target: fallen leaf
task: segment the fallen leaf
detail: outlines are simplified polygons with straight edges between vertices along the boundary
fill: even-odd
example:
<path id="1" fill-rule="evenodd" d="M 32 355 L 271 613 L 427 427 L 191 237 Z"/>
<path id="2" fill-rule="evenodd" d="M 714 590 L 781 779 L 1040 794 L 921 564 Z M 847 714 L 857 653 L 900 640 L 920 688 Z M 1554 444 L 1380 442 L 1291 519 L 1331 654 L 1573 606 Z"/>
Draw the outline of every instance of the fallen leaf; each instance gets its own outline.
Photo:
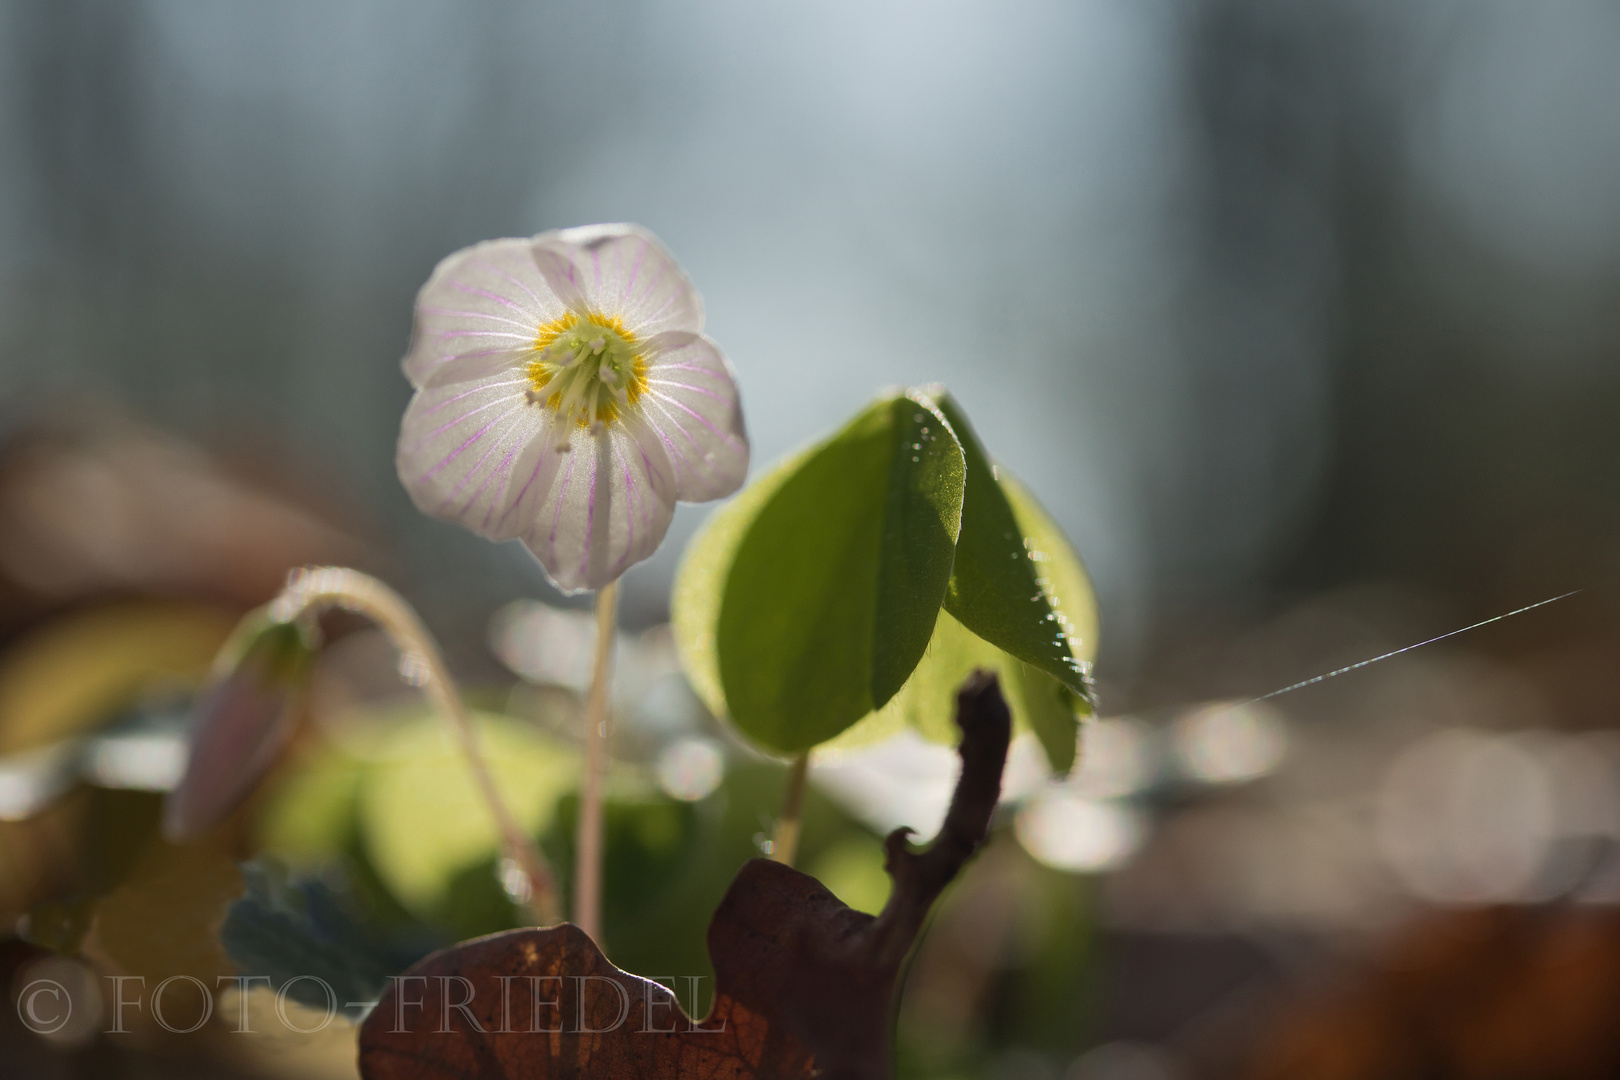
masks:
<path id="1" fill-rule="evenodd" d="M 754 859 L 742 867 L 712 919 L 707 940 L 716 975 L 715 1004 L 701 1023 L 688 1019 L 669 988 L 613 967 L 590 938 L 571 924 L 492 935 L 433 954 L 395 978 L 360 1030 L 360 1068 L 366 1080 L 463 1080 L 593 1078 L 600 1080 L 778 1080 L 814 1076 L 832 1080 L 882 1080 L 890 1075 L 890 1033 L 898 973 L 935 899 L 984 840 L 997 799 L 1010 735 L 1010 715 L 993 676 L 980 672 L 957 695 L 963 769 L 940 834 L 924 849 L 912 851 L 903 828 L 888 836 L 886 869 L 894 882 L 889 901 L 876 917 L 850 909 L 812 877 L 777 863 Z"/>

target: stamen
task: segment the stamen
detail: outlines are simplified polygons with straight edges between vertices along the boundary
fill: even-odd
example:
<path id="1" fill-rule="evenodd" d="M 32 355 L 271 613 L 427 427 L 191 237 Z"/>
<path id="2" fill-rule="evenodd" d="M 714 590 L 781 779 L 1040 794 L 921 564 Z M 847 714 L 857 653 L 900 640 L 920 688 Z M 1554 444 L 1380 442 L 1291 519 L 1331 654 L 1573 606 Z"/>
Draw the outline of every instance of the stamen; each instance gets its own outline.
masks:
<path id="1" fill-rule="evenodd" d="M 571 441 L 573 428 L 603 431 L 619 418 L 621 408 L 632 408 L 647 388 L 642 345 L 618 317 L 595 313 L 580 317 L 571 313 L 540 328 L 535 339 L 536 358 L 527 366 L 533 390 L 525 395 L 530 403 L 542 401 L 554 412 L 559 448 Z"/>

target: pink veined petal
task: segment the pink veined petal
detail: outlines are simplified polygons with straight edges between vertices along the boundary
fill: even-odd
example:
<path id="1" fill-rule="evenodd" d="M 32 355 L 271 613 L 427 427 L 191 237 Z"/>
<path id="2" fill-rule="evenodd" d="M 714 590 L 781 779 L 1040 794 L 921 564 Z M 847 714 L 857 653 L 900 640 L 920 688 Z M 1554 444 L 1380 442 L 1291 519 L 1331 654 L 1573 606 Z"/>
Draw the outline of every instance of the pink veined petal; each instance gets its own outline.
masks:
<path id="1" fill-rule="evenodd" d="M 656 431 L 675 471 L 677 497 L 682 501 L 701 502 L 723 497 L 737 490 L 745 479 L 749 460 L 749 447 L 734 372 L 713 341 L 699 335 L 684 345 L 659 352 L 651 359 L 647 373 L 648 389 L 637 403 L 644 418 Z"/>
<path id="2" fill-rule="evenodd" d="M 448 359 L 438 365 L 422 383 L 422 387 L 437 387 L 460 383 L 481 382 L 497 376 L 527 380 L 525 368 L 535 354 L 531 346 L 518 349 L 503 348 L 479 350 Z"/>
<path id="3" fill-rule="evenodd" d="M 703 324 L 702 300 L 676 261 L 651 232 L 632 224 L 582 226 L 536 237 L 536 251 L 547 250 L 565 260 L 571 272 L 544 269 L 550 281 L 564 274 L 572 286 L 581 290 L 584 304 L 602 313 L 619 316 L 630 330 L 643 339 L 670 331 L 699 332 Z"/>
<path id="4" fill-rule="evenodd" d="M 661 332 L 643 339 L 643 354 L 650 357 L 657 354 L 686 346 L 699 337 L 697 333 L 689 331 L 674 330 Z"/>
<path id="5" fill-rule="evenodd" d="M 487 393 L 488 389 L 498 386 L 516 389 L 518 392 L 529 387 L 531 381 L 525 376 L 497 381 L 488 378 L 469 384 L 465 387 L 457 386 L 458 392 L 447 397 L 436 395 L 433 405 L 424 407 L 427 415 L 440 413 L 466 398 Z M 445 383 L 436 385 L 449 386 Z"/>
<path id="6" fill-rule="evenodd" d="M 554 417 L 547 415 L 545 425 L 516 456 L 508 473 L 503 479 L 506 488 L 495 498 L 487 524 L 480 530 L 484 535 L 499 539 L 509 539 L 527 535 L 541 515 L 546 512 L 546 497 L 569 454 L 555 449 Z"/>
<path id="7" fill-rule="evenodd" d="M 413 339 L 402 366 L 413 385 L 420 388 L 437 380 L 441 369 L 460 358 L 474 359 L 505 354 L 518 355 L 531 348 L 540 327 L 563 314 L 565 307 L 534 264 L 532 239 L 512 238 L 485 242 L 453 253 L 440 262 L 417 296 Z"/>
<path id="8" fill-rule="evenodd" d="M 566 464 L 555 471 L 543 501 L 544 510 L 523 539 L 558 587 L 566 591 L 597 589 L 620 576 L 631 565 L 651 555 L 667 530 L 676 500 L 674 474 L 660 439 L 639 417 L 629 414 L 595 434 L 580 432 L 574 436 Z"/>
<path id="9" fill-rule="evenodd" d="M 536 239 L 531 250 L 531 255 L 537 269 L 555 295 L 570 309 L 583 315 L 591 312 L 592 306 L 587 296 L 570 252 L 565 246 L 547 238 L 553 234 L 544 234 Z"/>
<path id="10" fill-rule="evenodd" d="M 521 535 L 527 528 L 520 505 L 526 498 L 532 510 L 534 478 L 545 470 L 545 451 L 551 447 L 549 410 L 526 401 L 527 380 L 494 377 L 478 383 L 452 382 L 420 388 L 406 410 L 396 454 L 396 465 L 401 479 L 417 507 L 429 515 L 457 522 L 493 540 Z"/>
<path id="11" fill-rule="evenodd" d="M 447 432 L 456 431 L 455 438 L 462 440 L 448 453 L 441 457 L 426 475 L 431 476 L 450 464 L 473 443 L 481 441 L 486 433 L 503 419 L 511 415 L 521 405 L 505 397 L 491 398 L 484 394 L 482 403 L 475 406 L 464 406 L 464 410 L 449 410 L 449 417 L 434 428 L 413 432 L 413 438 L 408 442 L 402 439 L 400 446 L 407 451 L 415 451 L 428 446 Z"/>

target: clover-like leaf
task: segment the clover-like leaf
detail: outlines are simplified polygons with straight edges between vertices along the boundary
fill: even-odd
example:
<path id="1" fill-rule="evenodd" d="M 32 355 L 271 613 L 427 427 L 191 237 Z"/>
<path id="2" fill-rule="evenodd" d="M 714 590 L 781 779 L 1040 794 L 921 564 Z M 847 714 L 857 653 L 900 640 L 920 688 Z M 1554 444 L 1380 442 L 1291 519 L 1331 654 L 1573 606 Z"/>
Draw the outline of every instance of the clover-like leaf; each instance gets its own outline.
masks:
<path id="1" fill-rule="evenodd" d="M 695 540 L 676 587 L 675 624 L 698 691 L 758 744 L 783 752 L 798 752 L 831 738 L 892 697 L 909 677 L 932 635 L 951 570 L 960 523 L 964 476 L 963 454 L 945 417 L 922 395 L 896 395 L 876 401 L 833 437 L 771 472 Z"/>
<path id="2" fill-rule="evenodd" d="M 998 469 L 998 482 L 1007 498 L 1024 538 L 1025 548 L 1037 568 L 1038 582 L 1057 616 L 1071 647 L 1087 672 L 1096 652 L 1098 632 L 1098 616 L 1095 592 L 1083 564 L 1061 528 L 1029 489 L 1005 469 Z M 1090 712 L 1092 690 L 1088 676 L 1079 691 L 1085 711 Z"/>
<path id="3" fill-rule="evenodd" d="M 690 546 L 677 579 L 672 616 L 684 666 L 699 695 L 715 714 L 730 715 L 743 731 L 768 748 L 791 751 L 830 741 L 838 745 L 866 744 L 908 725 L 941 742 L 950 740 L 949 700 L 959 682 L 977 667 L 999 671 L 1018 727 L 1036 733 L 1055 769 L 1066 772 L 1075 758 L 1075 721 L 1092 711 L 1089 665 L 1096 649 L 1097 605 L 1086 571 L 1060 529 L 1026 488 L 992 462 L 960 407 L 942 388 L 932 387 L 875 403 L 836 436 L 775 466 L 718 511 Z M 947 560 L 935 533 L 905 536 L 890 501 L 927 476 L 923 452 L 884 456 L 884 423 L 894 431 L 895 409 L 925 403 L 934 407 L 961 451 L 960 522 L 937 617 L 929 624 L 926 603 Z M 896 627 L 918 632 L 925 623 L 932 628 L 923 648 Z M 929 411 L 910 418 L 927 432 Z M 863 703 L 868 710 L 858 722 L 850 716 Z"/>
<path id="4" fill-rule="evenodd" d="M 1085 712 L 1084 701 L 1047 673 L 1024 662 L 975 635 L 948 612 L 942 611 L 926 652 L 904 687 L 891 701 L 831 742 L 830 746 L 847 749 L 879 742 L 908 726 L 934 742 L 949 743 L 953 735 L 949 719 L 954 689 L 976 669 L 997 671 L 1017 729 L 1035 733 L 1052 767 L 1062 774 L 1073 766 L 1077 747 L 1076 719 Z"/>
<path id="5" fill-rule="evenodd" d="M 1054 770 L 1066 773 L 1076 759 L 1076 719 L 1091 713 L 1089 666 L 1096 650 L 1097 616 L 1095 597 L 1084 567 L 1060 528 L 1029 491 L 1006 470 L 992 464 L 959 406 L 940 387 L 926 390 L 950 421 L 964 452 L 966 475 L 961 527 L 951 578 L 933 637 L 909 680 L 895 698 L 841 735 L 833 745 L 851 747 L 878 741 L 908 725 L 934 741 L 949 742 L 949 699 L 955 687 L 977 667 L 998 671 L 1018 729 L 1036 734 Z"/>
<path id="6" fill-rule="evenodd" d="M 728 715 L 724 689 L 721 681 L 716 628 L 728 573 L 739 546 L 758 513 L 792 475 L 812 449 L 793 454 L 770 467 L 732 499 L 713 512 L 701 530 L 688 545 L 674 583 L 671 604 L 671 624 L 683 670 L 697 695 L 714 716 Z"/>
<path id="7" fill-rule="evenodd" d="M 1017 482 L 1002 483 L 999 471 L 992 463 L 960 407 L 948 393 L 939 391 L 933 399 L 951 424 L 962 447 L 967 471 L 961 526 L 950 583 L 944 597 L 944 609 L 982 639 L 1053 677 L 1079 697 L 1089 697 L 1084 650 L 1093 633 L 1095 608 L 1089 584 L 1062 535 Z M 1065 558 L 1061 590 L 1046 565 Z"/>

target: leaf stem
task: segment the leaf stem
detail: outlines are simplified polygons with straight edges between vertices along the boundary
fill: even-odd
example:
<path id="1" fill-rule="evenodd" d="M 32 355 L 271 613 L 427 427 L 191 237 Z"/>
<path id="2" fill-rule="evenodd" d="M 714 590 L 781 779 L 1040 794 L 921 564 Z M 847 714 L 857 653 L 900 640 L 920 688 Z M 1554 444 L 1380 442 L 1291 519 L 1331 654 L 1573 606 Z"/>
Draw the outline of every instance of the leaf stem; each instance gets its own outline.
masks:
<path id="1" fill-rule="evenodd" d="M 583 931 L 601 944 L 601 885 L 603 854 L 603 784 L 606 765 L 606 744 L 611 684 L 612 658 L 616 625 L 617 582 L 611 582 L 596 593 L 597 635 L 593 676 L 587 703 L 585 736 L 586 758 L 579 808 L 574 885 L 573 920 Z"/>
<path id="2" fill-rule="evenodd" d="M 806 750 L 795 757 L 790 770 L 782 811 L 776 823 L 772 840 L 771 858 L 791 867 L 794 863 L 800 833 L 803 799 L 805 793 L 810 752 Z"/>
<path id="3" fill-rule="evenodd" d="M 555 880 L 543 855 L 519 824 L 499 792 L 480 746 L 470 713 L 448 669 L 439 646 L 413 609 L 398 593 L 377 579 L 348 568 L 314 567 L 294 571 L 285 590 L 271 606 L 272 617 L 285 622 L 332 607 L 360 614 L 376 624 L 402 654 L 401 669 L 407 679 L 420 687 L 437 709 L 449 720 L 479 790 L 499 830 L 504 853 L 528 878 L 531 894 L 526 906 L 541 925 L 551 925 L 561 921 Z"/>

